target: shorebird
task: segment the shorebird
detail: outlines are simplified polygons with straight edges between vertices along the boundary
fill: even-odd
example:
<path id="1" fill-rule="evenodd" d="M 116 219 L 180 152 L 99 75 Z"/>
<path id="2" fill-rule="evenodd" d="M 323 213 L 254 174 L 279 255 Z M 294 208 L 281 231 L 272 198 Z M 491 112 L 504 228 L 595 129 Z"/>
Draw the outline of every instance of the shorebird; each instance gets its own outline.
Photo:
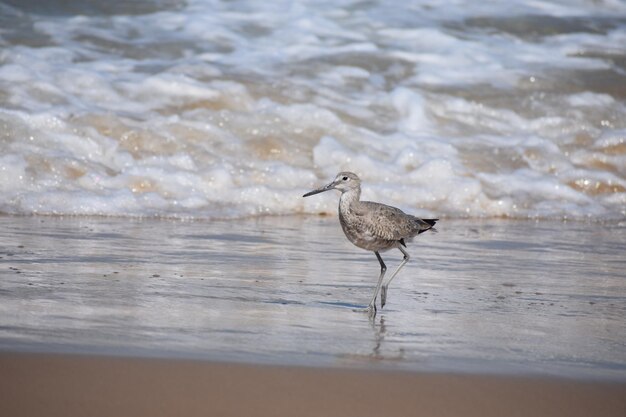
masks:
<path id="1" fill-rule="evenodd" d="M 410 259 L 409 253 L 405 249 L 406 243 L 416 236 L 433 228 L 438 219 L 421 219 L 405 213 L 398 208 L 379 203 L 366 201 L 360 201 L 361 187 L 361 182 L 358 176 L 351 172 L 340 172 L 332 182 L 302 195 L 306 197 L 331 190 L 337 190 L 341 191 L 338 210 L 340 223 L 344 233 L 350 242 L 360 248 L 374 252 L 380 264 L 381 269 L 377 285 L 372 298 L 366 310 L 371 315 L 377 314 L 376 301 L 379 291 L 381 296 L 380 303 L 382 309 L 386 303 L 388 286 L 402 268 Z M 397 248 L 403 253 L 403 259 L 389 279 L 383 284 L 386 269 L 387 268 L 379 252 Z"/>

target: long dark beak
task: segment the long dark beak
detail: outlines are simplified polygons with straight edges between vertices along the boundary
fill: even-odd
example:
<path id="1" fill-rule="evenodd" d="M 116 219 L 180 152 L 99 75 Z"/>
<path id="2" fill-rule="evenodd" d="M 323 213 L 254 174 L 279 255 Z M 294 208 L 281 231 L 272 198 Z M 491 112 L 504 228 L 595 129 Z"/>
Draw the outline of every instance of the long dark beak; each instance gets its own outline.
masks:
<path id="1" fill-rule="evenodd" d="M 306 197 L 320 193 L 330 190 L 334 189 L 334 187 L 335 183 L 333 182 L 329 184 L 328 184 L 317 189 L 311 191 L 303 195 L 303 197 Z"/>

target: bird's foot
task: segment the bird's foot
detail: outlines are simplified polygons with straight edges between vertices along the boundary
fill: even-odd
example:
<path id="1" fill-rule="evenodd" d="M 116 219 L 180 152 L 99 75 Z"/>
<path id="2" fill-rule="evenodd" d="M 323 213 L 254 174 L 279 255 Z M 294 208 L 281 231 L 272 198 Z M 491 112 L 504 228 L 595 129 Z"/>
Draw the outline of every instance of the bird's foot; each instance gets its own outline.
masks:
<path id="1" fill-rule="evenodd" d="M 376 313 L 377 313 L 377 309 L 374 303 L 367 306 L 369 307 L 364 308 L 354 309 L 353 311 L 357 312 L 361 312 L 366 313 L 371 317 L 375 317 Z"/>

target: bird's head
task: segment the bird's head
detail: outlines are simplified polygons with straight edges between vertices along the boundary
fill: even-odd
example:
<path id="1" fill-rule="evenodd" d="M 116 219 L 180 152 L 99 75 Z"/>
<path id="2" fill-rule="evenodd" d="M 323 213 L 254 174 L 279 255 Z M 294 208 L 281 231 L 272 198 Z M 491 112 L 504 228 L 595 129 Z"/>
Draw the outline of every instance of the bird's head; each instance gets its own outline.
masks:
<path id="1" fill-rule="evenodd" d="M 360 188 L 361 181 L 357 175 L 351 172 L 340 172 L 331 183 L 328 184 L 304 194 L 303 197 L 306 197 L 323 192 L 334 189 L 344 192 Z"/>

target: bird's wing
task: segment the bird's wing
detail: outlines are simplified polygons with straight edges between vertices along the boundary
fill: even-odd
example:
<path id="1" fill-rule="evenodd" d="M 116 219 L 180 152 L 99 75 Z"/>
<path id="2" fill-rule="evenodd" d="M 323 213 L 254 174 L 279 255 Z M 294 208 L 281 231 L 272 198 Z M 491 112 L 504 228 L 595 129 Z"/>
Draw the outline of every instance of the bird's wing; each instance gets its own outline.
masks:
<path id="1" fill-rule="evenodd" d="M 363 201 L 358 206 L 355 211 L 356 214 L 362 217 L 364 226 L 373 235 L 379 238 L 387 240 L 399 240 L 403 238 L 411 237 L 417 233 L 416 225 L 413 221 L 414 217 L 406 214 L 401 210 L 397 208 L 378 203 Z"/>

